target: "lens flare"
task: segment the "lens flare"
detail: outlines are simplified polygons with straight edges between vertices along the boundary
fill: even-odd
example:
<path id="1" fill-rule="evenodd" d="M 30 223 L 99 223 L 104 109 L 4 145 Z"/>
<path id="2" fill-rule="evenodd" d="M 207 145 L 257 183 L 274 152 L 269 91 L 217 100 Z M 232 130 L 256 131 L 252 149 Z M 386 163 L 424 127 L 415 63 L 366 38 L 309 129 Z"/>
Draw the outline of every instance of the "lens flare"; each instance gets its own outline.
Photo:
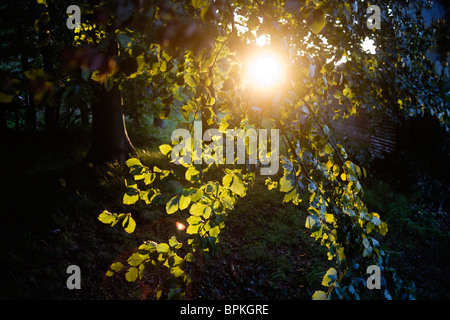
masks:
<path id="1" fill-rule="evenodd" d="M 263 89 L 263 90 L 275 87 L 282 83 L 283 71 L 283 67 L 280 58 L 275 54 L 268 52 L 263 52 L 265 53 L 256 54 L 250 58 L 248 63 L 247 76 L 247 80 L 250 85 L 256 88 Z"/>
<path id="2" fill-rule="evenodd" d="M 176 226 L 178 230 L 183 231 L 186 229 L 186 226 L 183 224 L 179 222 L 176 222 Z"/>

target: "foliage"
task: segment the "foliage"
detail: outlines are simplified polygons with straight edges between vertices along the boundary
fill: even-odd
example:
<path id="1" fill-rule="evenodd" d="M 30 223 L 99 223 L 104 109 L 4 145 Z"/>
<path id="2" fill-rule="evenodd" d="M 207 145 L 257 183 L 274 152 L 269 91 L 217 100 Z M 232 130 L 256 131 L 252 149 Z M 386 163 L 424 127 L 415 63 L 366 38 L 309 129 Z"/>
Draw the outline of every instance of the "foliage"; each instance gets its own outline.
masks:
<path id="1" fill-rule="evenodd" d="M 392 269 L 385 265 L 387 254 L 380 246 L 379 239 L 388 232 L 388 227 L 379 214 L 368 210 L 362 199 L 364 169 L 350 161 L 343 146 L 335 142 L 331 132 L 320 120 L 320 114 L 331 102 L 333 96 L 348 106 L 346 116 L 355 114 L 357 108 L 377 109 L 388 115 L 394 102 L 400 106 L 394 113 L 404 109 L 413 114 L 428 112 L 436 115 L 445 126 L 449 123 L 443 95 L 435 85 L 440 81 L 429 69 L 429 64 L 418 52 L 433 42 L 431 29 L 426 30 L 398 4 L 387 5 L 375 1 L 387 13 L 382 21 L 387 30 L 373 36 L 380 53 L 377 57 L 364 52 L 361 46 L 366 35 L 364 2 L 315 1 L 278 3 L 238 1 L 202 1 L 144 4 L 123 1 L 111 13 L 120 45 L 128 55 L 118 59 L 133 59 L 134 70 L 120 67 L 121 76 L 132 78 L 138 73 L 145 73 L 152 84 L 162 82 L 170 88 L 183 87 L 193 95 L 180 110 L 189 126 L 199 115 L 210 125 L 218 124 L 221 131 L 234 125 L 245 128 L 249 125 L 258 127 L 262 116 L 270 119 L 281 132 L 289 153 L 282 156 L 283 173 L 277 182 L 269 178 L 266 183 L 270 189 L 276 188 L 285 194 L 283 201 L 303 205 L 309 214 L 305 226 L 311 231 L 311 236 L 325 247 L 332 266 L 324 275 L 322 284 L 327 291 L 317 290 L 312 299 L 348 298 L 357 299 L 362 297 L 367 265 L 381 266 L 383 278 L 381 294 L 385 299 L 413 297 Z M 251 169 L 224 169 L 222 178 L 208 180 L 207 173 L 214 164 L 198 166 L 185 164 L 186 170 L 182 182 L 174 181 L 169 193 L 152 187 L 152 182 L 175 175 L 175 171 L 144 167 L 137 158 L 126 161 L 133 178 L 126 180 L 128 190 L 123 202 L 129 205 L 141 199 L 150 205 L 165 204 L 167 213 L 187 216 L 187 243 L 180 243 L 174 236 L 166 243 L 145 242 L 128 260 L 127 280 L 132 281 L 142 276 L 146 266 L 170 268 L 171 277 L 159 288 L 158 297 L 183 298 L 189 278 L 189 266 L 198 252 L 209 253 L 214 250 L 228 213 L 253 183 L 255 175 Z M 282 87 L 268 92 L 255 92 L 241 80 L 245 71 L 245 61 L 251 51 L 258 48 L 254 45 L 255 35 L 270 35 L 270 48 L 285 57 L 289 72 Z M 396 77 L 401 64 L 401 75 L 427 79 L 419 88 L 409 80 Z M 108 79 L 116 73 L 114 68 L 93 79 L 108 84 Z M 334 64 L 345 56 L 348 62 L 339 69 Z M 161 151 L 170 157 L 171 147 L 163 144 Z M 108 275 L 124 267 L 113 264 Z M 172 101 L 169 94 L 163 110 L 169 109 Z M 414 3 L 409 6 L 419 10 L 424 3 Z M 250 107 L 257 105 L 262 109 L 260 115 Z M 219 123 L 219 112 L 228 114 Z M 414 60 L 406 60 L 413 50 Z M 390 92 L 393 85 L 401 92 Z"/>
<path id="2" fill-rule="evenodd" d="M 194 120 L 202 119 L 204 126 L 217 126 L 222 133 L 228 128 L 260 128 L 263 118 L 270 120 L 281 133 L 287 151 L 282 156 L 282 173 L 266 180 L 266 185 L 284 194 L 283 201 L 304 207 L 308 214 L 305 224 L 313 238 L 326 248 L 330 267 L 323 277 L 323 289 L 313 294 L 313 299 L 347 298 L 352 299 L 363 298 L 367 265 L 381 266 L 383 276 L 381 296 L 388 299 L 409 297 L 410 291 L 386 264 L 387 254 L 379 242 L 389 229 L 378 213 L 369 211 L 363 201 L 363 180 L 366 175 L 365 169 L 350 161 L 343 146 L 335 141 L 333 134 L 321 119 L 336 99 L 347 108 L 341 116 L 336 109 L 336 118 L 351 116 L 361 107 L 373 114 L 414 116 L 428 113 L 437 117 L 448 128 L 448 97 L 443 89 L 443 57 L 437 56 L 435 32 L 444 22 L 429 23 L 428 4 L 420 0 L 405 7 L 398 3 L 372 2 L 382 8 L 382 31 L 366 29 L 366 1 L 345 2 L 334 0 L 264 2 L 252 1 L 145 1 L 119 0 L 81 3 L 83 24 L 73 35 L 73 45 L 62 51 L 62 77 L 52 78 L 49 69 L 24 72 L 25 82 L 12 78 L 2 81 L 1 102 L 8 103 L 29 83 L 38 102 L 80 100 L 81 89 L 101 85 L 110 91 L 116 84 L 124 94 L 132 118 L 139 119 L 150 112 L 162 119 L 181 115 L 186 128 L 192 129 Z M 145 270 L 167 267 L 171 274 L 159 288 L 157 298 L 183 298 L 190 281 L 191 267 L 198 255 L 211 255 L 215 249 L 229 213 L 255 180 L 255 168 L 224 168 L 220 177 L 214 175 L 215 164 L 203 165 L 184 164 L 182 175 L 173 168 L 146 167 L 137 157 L 127 160 L 130 175 L 125 181 L 127 189 L 122 202 L 129 206 L 141 201 L 150 206 L 163 205 L 167 213 L 185 220 L 187 239 L 181 242 L 174 235 L 165 242 L 146 241 L 128 259 L 126 280 L 133 281 L 143 277 Z M 269 47 L 286 61 L 285 79 L 278 87 L 262 92 L 243 80 L 250 55 L 259 49 L 254 40 L 264 34 L 270 39 Z M 105 210 L 97 217 L 104 224 L 121 225 L 127 233 L 134 232 L 136 224 L 130 213 L 115 214 Z M 37 32 L 51 20 L 48 16 L 53 1 L 37 1 L 43 16 L 33 18 Z M 372 38 L 377 48 L 377 56 L 364 51 L 362 44 L 366 38 Z M 111 276 L 126 267 L 117 262 L 112 264 L 106 276 Z M 173 147 L 162 144 L 160 151 L 169 158 Z M 142 102 L 131 108 L 135 100 Z M 343 57 L 347 61 L 338 65 Z"/>

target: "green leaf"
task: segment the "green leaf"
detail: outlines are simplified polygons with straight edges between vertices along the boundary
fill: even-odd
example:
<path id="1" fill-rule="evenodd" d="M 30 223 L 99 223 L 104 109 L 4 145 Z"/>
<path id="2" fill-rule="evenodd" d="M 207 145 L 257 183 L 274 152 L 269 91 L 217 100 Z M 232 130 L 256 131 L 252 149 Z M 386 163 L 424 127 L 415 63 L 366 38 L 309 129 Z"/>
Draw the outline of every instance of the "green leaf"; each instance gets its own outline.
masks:
<path id="1" fill-rule="evenodd" d="M 325 216 L 325 220 L 326 222 L 331 224 L 332 223 L 335 221 L 334 216 L 335 215 L 331 214 L 325 213 L 324 216 Z"/>
<path id="2" fill-rule="evenodd" d="M 140 250 L 147 251 L 150 253 L 156 251 L 156 248 L 157 244 L 155 242 L 151 241 L 146 241 L 146 242 L 140 245 L 138 249 Z"/>
<path id="3" fill-rule="evenodd" d="M 320 220 L 317 216 L 313 215 L 309 215 L 307 218 L 305 225 L 306 228 L 313 229 L 314 227 L 314 229 L 320 226 Z"/>
<path id="4" fill-rule="evenodd" d="M 206 105 L 210 106 L 214 105 L 215 102 L 215 98 L 214 97 L 210 97 L 207 102 Z"/>
<path id="5" fill-rule="evenodd" d="M 199 231 L 200 226 L 201 228 L 201 224 L 192 224 L 187 227 L 186 232 L 188 234 L 197 234 Z"/>
<path id="6" fill-rule="evenodd" d="M 351 18 L 351 13 L 352 13 L 350 4 L 346 3 L 344 3 L 344 13 L 346 17 L 348 23 L 349 22 Z"/>
<path id="7" fill-rule="evenodd" d="M 128 259 L 127 261 L 129 265 L 133 266 L 137 266 L 143 262 L 148 259 L 148 255 L 142 255 L 138 253 L 133 253 Z"/>
<path id="8" fill-rule="evenodd" d="M 390 294 L 387 289 L 385 289 L 384 294 L 385 298 L 388 300 L 392 300 L 392 296 Z"/>
<path id="9" fill-rule="evenodd" d="M 118 218 L 116 213 L 111 213 L 106 210 L 105 210 L 98 216 L 98 220 L 105 224 L 111 224 L 111 226 L 114 226 L 117 222 Z"/>
<path id="10" fill-rule="evenodd" d="M 135 220 L 130 216 L 132 215 L 127 215 L 125 219 L 123 220 L 122 225 L 127 233 L 133 233 L 135 229 L 136 225 L 136 224 Z"/>
<path id="11" fill-rule="evenodd" d="M 220 232 L 220 230 L 219 226 L 214 226 L 216 227 L 211 228 L 209 231 L 210 236 L 213 237 L 217 238 Z"/>
<path id="12" fill-rule="evenodd" d="M 142 166 L 142 164 L 139 159 L 135 158 L 131 158 L 126 161 L 126 165 L 131 168 L 133 166 Z"/>
<path id="13" fill-rule="evenodd" d="M 328 154 L 332 154 L 333 153 L 333 149 L 331 145 L 329 143 L 325 145 L 324 152 Z"/>
<path id="14" fill-rule="evenodd" d="M 161 61 L 160 67 L 160 71 L 162 72 L 166 72 L 167 68 L 167 64 L 166 61 L 162 60 L 164 61 Z"/>
<path id="15" fill-rule="evenodd" d="M 227 174 L 222 178 L 223 186 L 226 188 L 230 188 L 233 178 L 233 176 L 230 172 L 229 174 Z"/>
<path id="16" fill-rule="evenodd" d="M 147 172 L 143 174 L 144 178 L 144 183 L 147 185 L 151 184 L 155 179 L 156 178 L 156 174 L 152 172 Z"/>
<path id="17" fill-rule="evenodd" d="M 185 175 L 186 180 L 193 182 L 193 181 L 197 180 L 198 177 L 200 173 L 194 166 L 191 166 L 186 170 Z"/>
<path id="18" fill-rule="evenodd" d="M 191 197 L 189 196 L 181 195 L 179 203 L 179 209 L 182 210 L 186 209 L 188 207 L 191 202 Z"/>
<path id="19" fill-rule="evenodd" d="M 168 244 L 164 243 L 159 243 L 156 248 L 157 248 L 157 252 L 160 253 L 165 254 L 169 252 L 170 250 L 170 248 Z"/>
<path id="20" fill-rule="evenodd" d="M 387 234 L 388 230 L 388 226 L 386 222 L 382 222 L 380 227 L 379 228 L 380 233 L 383 237 L 384 236 Z"/>
<path id="21" fill-rule="evenodd" d="M 318 290 L 319 291 L 315 291 L 312 297 L 312 300 L 328 300 L 327 295 L 324 291 Z"/>
<path id="22" fill-rule="evenodd" d="M 116 272 L 120 271 L 121 269 L 122 271 L 123 265 L 121 262 L 116 262 L 114 263 L 110 266 L 110 269 Z"/>
<path id="23" fill-rule="evenodd" d="M 172 148 L 171 146 L 167 144 L 164 144 L 159 146 L 159 150 L 165 155 L 167 156 L 170 152 L 171 152 Z"/>
<path id="24" fill-rule="evenodd" d="M 280 179 L 280 191 L 283 192 L 289 192 L 293 188 L 295 184 L 295 180 L 289 178 L 288 179 L 286 175 Z"/>
<path id="25" fill-rule="evenodd" d="M 189 74 L 185 74 L 184 77 L 185 83 L 189 85 L 188 86 L 192 87 L 196 87 L 197 84 L 193 77 Z"/>
<path id="26" fill-rule="evenodd" d="M 175 277 L 179 277 L 183 275 L 184 274 L 184 270 L 179 266 L 181 265 L 178 265 L 170 269 L 170 274 Z"/>
<path id="27" fill-rule="evenodd" d="M 332 171 L 333 169 L 333 174 L 336 178 L 339 174 L 339 170 L 340 172 L 339 166 L 336 164 L 334 165 Z"/>
<path id="28" fill-rule="evenodd" d="M 216 185 L 213 183 L 209 182 L 206 186 L 205 191 L 206 194 L 211 194 L 215 192 L 216 190 Z"/>
<path id="29" fill-rule="evenodd" d="M 190 209 L 190 214 L 196 216 L 203 216 L 207 219 L 208 219 L 211 213 L 211 208 L 208 206 L 204 204 L 200 203 L 196 203 L 192 205 Z"/>
<path id="30" fill-rule="evenodd" d="M 226 196 L 222 198 L 222 203 L 225 208 L 229 210 L 232 210 L 234 207 L 234 202 L 235 204 L 234 198 L 227 196 Z"/>
<path id="31" fill-rule="evenodd" d="M 129 282 L 133 282 L 137 279 L 138 275 L 138 269 L 135 267 L 130 267 L 125 275 L 126 280 Z"/>
<path id="32" fill-rule="evenodd" d="M 123 197 L 123 204 L 130 205 L 134 204 L 135 203 L 139 200 L 139 192 L 135 189 L 130 189 Z"/>
<path id="33" fill-rule="evenodd" d="M 363 257 L 367 258 L 368 257 L 372 254 L 372 250 L 373 250 L 371 246 L 370 246 L 366 248 L 364 248 L 363 253 Z"/>
<path id="34" fill-rule="evenodd" d="M 112 276 L 117 272 L 123 269 L 123 264 L 120 262 L 115 262 L 110 266 L 110 270 L 108 270 L 105 275 L 109 277 Z"/>
<path id="35" fill-rule="evenodd" d="M 162 119 L 167 119 L 169 116 L 171 112 L 171 110 L 169 106 L 168 106 L 164 107 L 164 108 L 160 110 L 159 114 L 159 118 Z"/>
<path id="36" fill-rule="evenodd" d="M 182 247 L 182 243 L 181 243 L 177 240 L 175 236 L 172 236 L 169 240 L 169 246 L 175 249 L 178 249 Z"/>
<path id="37" fill-rule="evenodd" d="M 189 262 L 193 262 L 195 261 L 194 256 L 192 253 L 187 253 L 185 257 L 185 261 Z"/>
<path id="38" fill-rule="evenodd" d="M 234 175 L 233 177 L 233 181 L 230 187 L 230 190 L 234 193 L 242 197 L 245 196 L 246 190 L 244 184 L 238 176 Z"/>
<path id="39" fill-rule="evenodd" d="M 120 33 L 117 38 L 118 41 L 123 48 L 131 48 L 133 44 L 133 40 L 127 35 L 124 33 Z"/>
<path id="40" fill-rule="evenodd" d="M 202 0 L 192 0 L 192 6 L 197 9 L 201 8 L 204 4 L 204 1 Z"/>
<path id="41" fill-rule="evenodd" d="M 340 91 L 336 91 L 335 93 L 334 91 L 333 97 L 336 99 L 341 99 L 342 97 L 342 93 Z"/>
<path id="42" fill-rule="evenodd" d="M 181 194 L 183 191 L 183 187 L 180 182 L 179 182 L 175 180 L 170 180 L 167 184 L 169 185 L 171 190 L 173 190 L 173 192 L 177 194 Z"/>
<path id="43" fill-rule="evenodd" d="M 325 12 L 320 9 L 316 9 L 312 14 L 313 21 L 310 25 L 310 27 L 313 33 L 317 34 L 325 27 L 326 21 L 325 16 Z"/>
<path id="44" fill-rule="evenodd" d="M 340 247 L 342 248 L 339 248 L 337 258 L 338 256 L 338 263 L 339 263 L 343 262 L 346 258 L 345 251 L 344 247 Z"/>
<path id="45" fill-rule="evenodd" d="M 330 268 L 326 273 L 324 277 L 323 276 L 322 284 L 323 286 L 328 287 L 337 280 L 337 272 L 335 268 Z"/>
<path id="46" fill-rule="evenodd" d="M 176 212 L 179 208 L 180 196 L 174 196 L 167 202 L 166 206 L 166 210 L 167 214 L 172 214 Z"/>
<path id="47" fill-rule="evenodd" d="M 373 213 L 372 222 L 373 224 L 377 226 L 381 226 L 382 222 L 380 219 L 379 215 L 377 213 Z"/>
<path id="48" fill-rule="evenodd" d="M 366 238 L 363 239 L 363 244 L 365 248 L 370 248 L 371 246 L 369 240 Z"/>
<path id="49" fill-rule="evenodd" d="M 283 199 L 283 202 L 291 202 L 295 204 L 296 205 L 298 205 L 302 200 L 299 193 L 296 188 L 292 188 L 292 190 L 286 193 L 286 194 Z"/>
<path id="50" fill-rule="evenodd" d="M 182 113 L 183 117 L 186 122 L 189 122 L 190 118 L 190 113 L 192 110 L 192 108 L 187 105 L 184 105 L 184 106 L 180 108 L 180 112 Z"/>

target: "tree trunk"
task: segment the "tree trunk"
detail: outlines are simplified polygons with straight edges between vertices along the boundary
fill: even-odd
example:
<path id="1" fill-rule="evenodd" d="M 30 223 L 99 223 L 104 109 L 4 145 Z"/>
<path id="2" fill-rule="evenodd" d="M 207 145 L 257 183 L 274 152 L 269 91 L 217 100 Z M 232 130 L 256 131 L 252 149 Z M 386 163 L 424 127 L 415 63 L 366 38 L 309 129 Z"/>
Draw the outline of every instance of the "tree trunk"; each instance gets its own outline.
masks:
<path id="1" fill-rule="evenodd" d="M 48 130 L 53 130 L 57 128 L 59 117 L 60 109 L 60 105 L 51 105 L 46 101 L 44 101 L 44 107 L 45 129 Z M 54 68 L 53 64 L 54 58 L 54 46 L 50 42 L 42 48 L 43 63 L 44 71 L 52 76 L 55 76 Z"/>
<path id="2" fill-rule="evenodd" d="M 34 96 L 31 92 L 26 94 L 26 102 L 25 100 L 26 105 L 25 114 L 25 125 L 27 129 L 35 130 L 37 127 L 36 106 L 35 105 Z M 23 30 L 19 27 L 19 39 L 21 39 L 21 61 L 22 73 L 25 74 L 25 72 L 29 70 L 29 66 L 27 50 L 27 46 Z"/>
<path id="3" fill-rule="evenodd" d="M 6 110 L 7 104 L 5 103 L 0 103 L 0 131 L 1 133 L 6 132 L 8 128 L 7 125 L 6 114 Z"/>
<path id="4" fill-rule="evenodd" d="M 93 125 L 92 132 L 92 144 L 88 156 L 88 160 L 97 163 L 101 163 L 117 161 L 123 164 L 129 156 L 134 150 L 134 148 L 127 134 L 122 107 L 122 100 L 120 91 L 116 84 L 109 92 L 104 87 L 99 85 L 96 89 L 96 101 L 94 101 L 92 108 L 92 121 Z"/>
<path id="5" fill-rule="evenodd" d="M 92 106 L 92 144 L 88 156 L 88 160 L 97 163 L 101 163 L 118 161 L 120 163 L 124 163 L 133 151 L 134 153 L 134 148 L 128 136 L 123 113 L 123 102 L 121 93 L 117 84 L 114 84 L 112 88 L 108 91 L 104 85 L 95 85 L 94 89 L 95 95 L 95 100 Z M 119 53 L 117 40 L 111 38 L 107 51 L 108 56 L 117 56 Z M 114 30 L 111 26 L 108 34 L 114 34 Z"/>
<path id="6" fill-rule="evenodd" d="M 79 109 L 80 107 L 81 122 L 83 126 L 88 126 L 89 124 L 89 106 L 87 102 L 83 101 L 81 101 L 80 104 Z"/>

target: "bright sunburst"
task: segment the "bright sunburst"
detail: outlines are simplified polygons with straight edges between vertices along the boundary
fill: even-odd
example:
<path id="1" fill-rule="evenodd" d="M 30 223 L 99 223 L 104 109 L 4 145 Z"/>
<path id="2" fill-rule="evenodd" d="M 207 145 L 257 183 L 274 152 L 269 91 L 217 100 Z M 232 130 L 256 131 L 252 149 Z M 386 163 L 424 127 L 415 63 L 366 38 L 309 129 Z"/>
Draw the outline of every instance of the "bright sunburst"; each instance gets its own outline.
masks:
<path id="1" fill-rule="evenodd" d="M 248 70 L 248 77 L 251 85 L 264 89 L 276 86 L 280 83 L 282 74 L 282 67 L 281 63 L 279 59 L 276 55 L 268 53 L 264 54 L 253 56 L 249 63 Z"/>

